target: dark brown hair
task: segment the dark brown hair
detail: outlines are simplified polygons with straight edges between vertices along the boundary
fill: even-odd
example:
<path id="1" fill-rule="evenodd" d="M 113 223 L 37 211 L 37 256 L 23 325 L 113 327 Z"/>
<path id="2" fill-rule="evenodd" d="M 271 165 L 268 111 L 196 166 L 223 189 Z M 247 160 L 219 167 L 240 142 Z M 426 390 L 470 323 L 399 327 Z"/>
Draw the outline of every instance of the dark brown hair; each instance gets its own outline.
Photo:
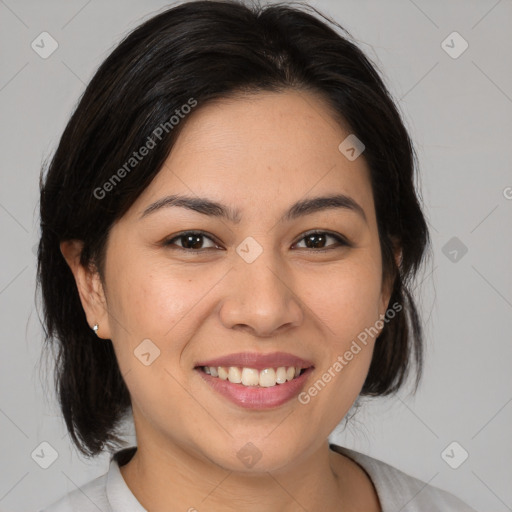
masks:
<path id="1" fill-rule="evenodd" d="M 161 140 L 135 167 L 98 199 L 98 188 L 111 179 L 138 148 L 155 138 L 155 129 L 165 123 L 192 97 L 198 104 L 197 109 L 211 101 L 245 92 L 298 90 L 315 92 L 327 101 L 335 119 L 342 119 L 366 146 L 363 156 L 369 167 L 377 217 L 384 276 L 394 280 L 390 304 L 400 303 L 404 309 L 386 324 L 375 347 L 371 365 L 361 395 L 386 395 L 396 392 L 403 383 L 412 362 L 416 362 L 416 387 L 420 378 L 422 363 L 422 329 L 409 285 L 420 266 L 429 244 L 428 231 L 415 188 L 416 155 L 398 110 L 377 71 L 343 28 L 308 5 L 281 4 L 248 6 L 235 1 L 193 1 L 170 8 L 148 20 L 129 34 L 100 66 L 85 91 L 67 125 L 49 165 L 42 170 L 40 180 L 41 237 L 38 249 L 38 283 L 41 287 L 46 346 L 56 347 L 55 384 L 66 425 L 74 443 L 84 455 L 97 455 L 105 448 L 114 451 L 121 441 L 117 427 L 130 411 L 130 396 L 119 369 L 111 341 L 98 341 L 86 320 L 72 273 L 59 249 L 61 240 L 83 240 L 82 265 L 94 265 L 102 277 L 105 247 L 111 225 L 125 213 L 160 170 L 188 117 L 161 135 Z M 397 244 L 402 250 L 402 261 L 397 267 L 392 251 Z"/>

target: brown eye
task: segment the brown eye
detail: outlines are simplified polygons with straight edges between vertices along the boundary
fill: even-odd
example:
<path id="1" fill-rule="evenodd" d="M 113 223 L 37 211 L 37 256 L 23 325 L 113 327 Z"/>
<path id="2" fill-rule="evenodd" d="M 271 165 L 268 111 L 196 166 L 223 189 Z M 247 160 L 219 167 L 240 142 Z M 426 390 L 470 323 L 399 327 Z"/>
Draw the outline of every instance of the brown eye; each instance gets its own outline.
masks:
<path id="1" fill-rule="evenodd" d="M 307 234 L 301 239 L 299 243 L 305 242 L 305 248 L 315 250 L 324 250 L 333 249 L 341 246 L 345 246 L 349 245 L 345 239 L 339 235 L 333 234 L 328 232 L 320 231 L 315 231 Z M 328 239 L 332 239 L 336 241 L 336 243 L 327 245 L 326 246 Z"/>
<path id="2" fill-rule="evenodd" d="M 185 232 L 168 240 L 163 244 L 166 246 L 176 246 L 172 248 L 175 248 L 195 252 L 206 249 L 218 247 L 212 239 L 203 233 L 201 232 L 189 231 L 191 232 Z M 212 244 L 208 247 L 204 246 L 204 240 L 209 240 Z M 174 242 L 180 241 L 179 246 Z"/>

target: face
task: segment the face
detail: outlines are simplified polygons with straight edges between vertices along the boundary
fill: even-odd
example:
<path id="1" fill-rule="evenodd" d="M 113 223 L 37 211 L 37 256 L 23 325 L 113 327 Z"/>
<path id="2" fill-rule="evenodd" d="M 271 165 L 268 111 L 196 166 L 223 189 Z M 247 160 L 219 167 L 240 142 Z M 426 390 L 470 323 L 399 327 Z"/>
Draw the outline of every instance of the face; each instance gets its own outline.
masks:
<path id="1" fill-rule="evenodd" d="M 99 319 L 101 337 L 111 339 L 132 400 L 138 442 L 161 446 L 161 450 L 180 450 L 234 471 L 275 471 L 297 463 L 320 446 L 350 408 L 360 392 L 370 364 L 375 338 L 353 344 L 359 334 L 376 325 L 388 306 L 389 294 L 383 286 L 380 248 L 369 171 L 362 155 L 351 162 L 337 147 L 351 133 L 338 125 L 321 99 L 306 92 L 264 93 L 219 102 L 194 110 L 160 173 L 111 231 L 107 247 L 103 293 L 107 311 L 88 311 L 92 324 Z M 187 206 L 161 200 L 171 196 L 186 196 L 197 203 Z M 251 455 L 260 459 L 253 469 L 249 460 Z M 338 196 L 332 202 L 310 200 Z M 205 207 L 204 200 L 221 205 Z"/>

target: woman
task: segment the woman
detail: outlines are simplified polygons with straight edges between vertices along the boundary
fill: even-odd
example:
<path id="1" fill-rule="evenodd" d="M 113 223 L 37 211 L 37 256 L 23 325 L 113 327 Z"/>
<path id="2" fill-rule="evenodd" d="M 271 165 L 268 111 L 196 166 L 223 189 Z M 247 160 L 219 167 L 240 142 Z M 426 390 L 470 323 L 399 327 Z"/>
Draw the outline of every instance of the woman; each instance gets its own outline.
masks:
<path id="1" fill-rule="evenodd" d="M 422 357 L 422 330 L 408 286 L 422 262 L 429 243 L 428 231 L 414 187 L 414 150 L 401 118 L 376 70 L 358 48 L 315 10 L 288 6 L 248 7 L 235 2 L 197 2 L 176 6 L 150 19 L 128 36 L 102 64 L 80 100 L 41 183 L 41 230 L 38 275 L 42 292 L 47 340 L 57 345 L 57 387 L 64 418 L 73 441 L 85 456 L 112 453 L 109 472 L 44 510 L 51 512 L 102 510 L 127 511 L 186 510 L 231 511 L 359 510 L 363 511 L 472 510 L 460 500 L 375 459 L 328 442 L 328 437 L 360 395 L 391 395 L 402 386 L 413 362 L 418 386 Z M 132 413 L 138 447 L 123 448 L 119 425 Z"/>

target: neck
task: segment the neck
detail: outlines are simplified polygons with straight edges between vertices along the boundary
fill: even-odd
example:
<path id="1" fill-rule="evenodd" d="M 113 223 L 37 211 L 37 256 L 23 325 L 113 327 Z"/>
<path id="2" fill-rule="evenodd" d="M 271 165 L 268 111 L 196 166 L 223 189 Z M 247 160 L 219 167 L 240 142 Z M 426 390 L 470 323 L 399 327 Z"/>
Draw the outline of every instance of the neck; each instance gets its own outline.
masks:
<path id="1" fill-rule="evenodd" d="M 362 469 L 349 459 L 330 450 L 327 440 L 315 451 L 298 463 L 291 464 L 279 471 L 242 473 L 228 471 L 211 462 L 175 446 L 164 449 L 145 443 L 127 464 L 121 466 L 121 474 L 134 495 L 146 510 L 181 510 L 218 512 L 245 511 L 289 512 L 299 510 L 350 511 L 360 506 L 367 511 L 378 511 L 378 500 L 371 485 Z"/>

